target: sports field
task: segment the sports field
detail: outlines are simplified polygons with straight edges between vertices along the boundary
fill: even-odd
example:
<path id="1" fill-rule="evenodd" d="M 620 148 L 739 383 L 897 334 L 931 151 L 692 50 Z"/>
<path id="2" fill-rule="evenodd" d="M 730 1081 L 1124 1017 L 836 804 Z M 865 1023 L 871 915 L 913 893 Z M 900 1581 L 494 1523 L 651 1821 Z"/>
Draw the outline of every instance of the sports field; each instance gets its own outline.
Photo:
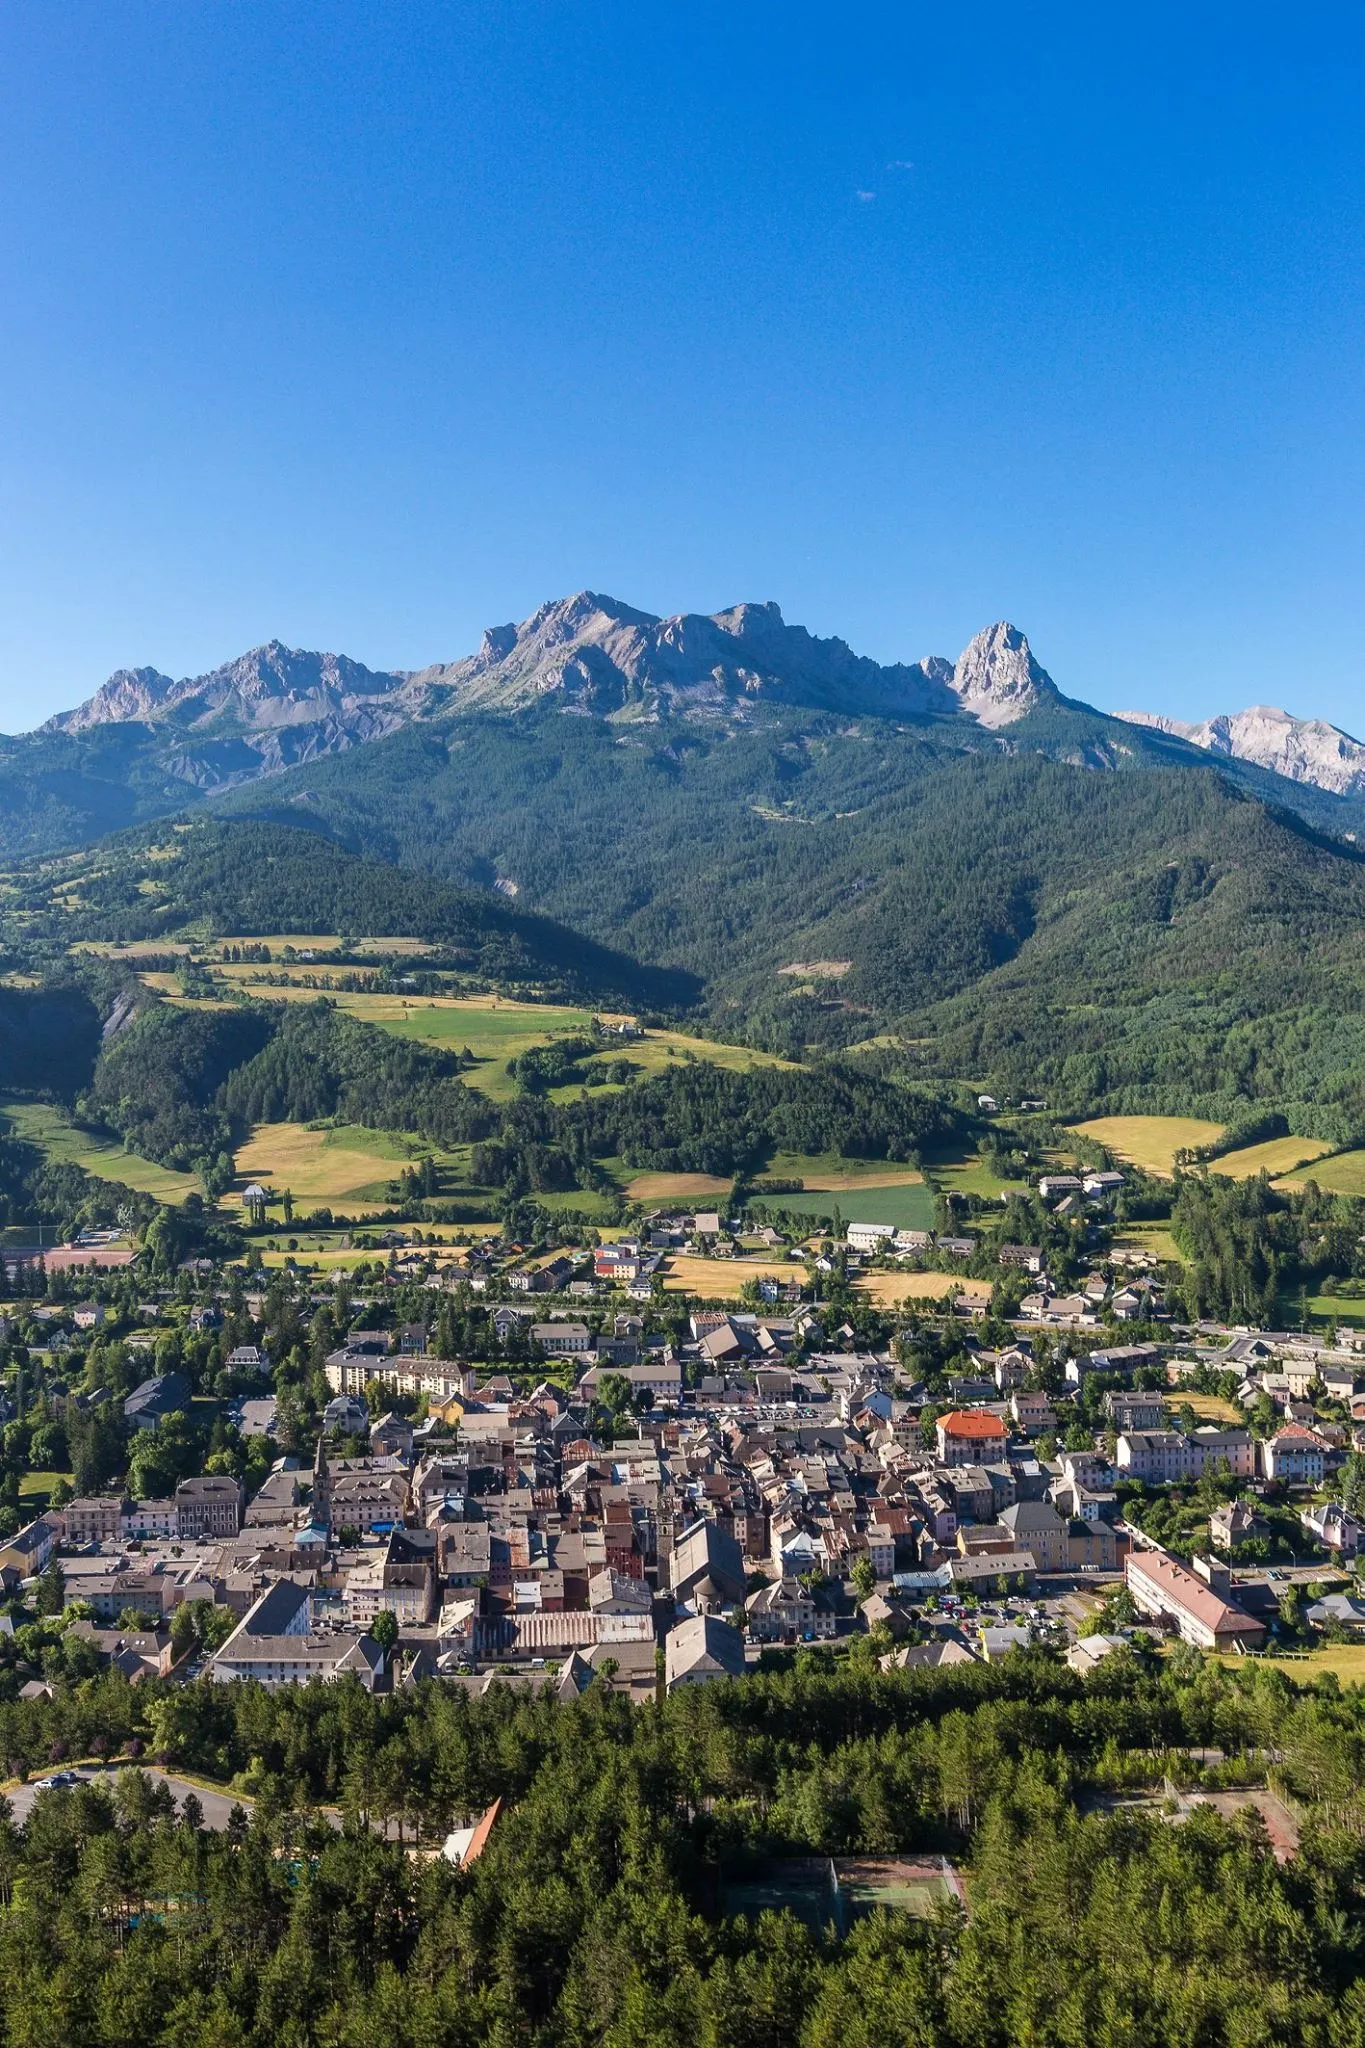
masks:
<path id="1" fill-rule="evenodd" d="M 1154 1175 L 1168 1177 L 1174 1174 L 1175 1153 L 1209 1144 L 1222 1134 L 1222 1126 L 1205 1120 L 1183 1117 L 1143 1116 L 1114 1116 L 1092 1119 L 1074 1126 L 1078 1133 L 1105 1146 L 1116 1157 Z"/>
<path id="2" fill-rule="evenodd" d="M 54 1105 L 24 1101 L 0 1101 L 0 1113 L 16 1136 L 37 1147 L 52 1164 L 74 1165 L 89 1173 L 169 1203 L 179 1203 L 191 1192 L 202 1192 L 196 1175 L 167 1168 L 125 1150 L 116 1139 L 78 1128 Z"/>
<path id="3" fill-rule="evenodd" d="M 1285 1136 L 1222 1155 L 1210 1163 L 1210 1173 L 1238 1179 L 1255 1177 L 1263 1172 L 1272 1177 L 1283 1175 L 1321 1157 L 1333 1148 L 1327 1140 Z"/>

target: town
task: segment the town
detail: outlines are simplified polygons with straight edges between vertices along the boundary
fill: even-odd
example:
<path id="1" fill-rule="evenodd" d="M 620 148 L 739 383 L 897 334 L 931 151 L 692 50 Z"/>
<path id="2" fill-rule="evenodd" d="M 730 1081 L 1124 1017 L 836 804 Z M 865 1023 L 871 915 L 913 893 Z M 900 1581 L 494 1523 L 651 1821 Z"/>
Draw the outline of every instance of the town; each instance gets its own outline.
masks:
<path id="1" fill-rule="evenodd" d="M 0 1585 L 10 1601 L 0 1683 L 31 1700 L 104 1663 L 128 1677 L 282 1686 L 352 1677 L 373 1693 L 436 1677 L 466 1689 L 548 1685 L 567 1698 L 596 1683 L 642 1701 L 802 1651 L 875 1659 L 885 1670 L 990 1662 L 1047 1643 L 1079 1672 L 1134 1641 L 1178 1639 L 1209 1652 L 1294 1658 L 1365 1633 L 1354 1565 L 1365 1527 L 1365 1337 L 1173 1323 L 1156 1277 L 1114 1257 L 1102 1223 L 1126 1176 L 1111 1168 L 1039 1177 L 1035 1214 L 1090 1219 L 1094 1269 L 1054 1289 L 1044 1246 L 859 1223 L 837 1240 L 703 1212 L 654 1211 L 634 1236 L 536 1250 L 494 1235 L 440 1248 L 399 1244 L 332 1277 L 189 1261 L 170 1283 L 144 1291 L 133 1251 L 111 1230 L 61 1248 L 9 1251 Z M 944 1273 L 941 1295 L 875 1314 L 852 1279 L 906 1268 Z M 661 1276 L 676 1255 L 730 1287 L 749 1257 L 761 1263 L 737 1306 L 663 1292 Z M 994 1289 L 953 1281 L 952 1265 L 998 1266 Z M 44 1470 L 61 1467 L 43 1511 L 22 1519 Z"/>

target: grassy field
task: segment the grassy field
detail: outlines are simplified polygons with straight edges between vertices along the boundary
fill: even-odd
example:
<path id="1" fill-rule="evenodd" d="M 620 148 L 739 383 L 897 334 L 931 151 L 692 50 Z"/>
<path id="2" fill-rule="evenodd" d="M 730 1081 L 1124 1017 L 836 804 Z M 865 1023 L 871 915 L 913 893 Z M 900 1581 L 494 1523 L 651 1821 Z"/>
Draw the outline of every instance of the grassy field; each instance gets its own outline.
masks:
<path id="1" fill-rule="evenodd" d="M 468 1162 L 468 1149 L 444 1153 L 412 1135 L 376 1131 L 357 1126 L 333 1127 L 279 1123 L 256 1126 L 236 1156 L 237 1180 L 225 1203 L 240 1207 L 242 1191 L 251 1181 L 260 1182 L 281 1198 L 287 1187 L 297 1209 L 340 1204 L 356 1216 L 389 1205 L 388 1185 L 410 1161 L 427 1156 L 455 1172 L 459 1184 L 442 1190 L 443 1196 L 488 1202 L 488 1191 L 470 1188 L 463 1178 Z"/>
<path id="2" fill-rule="evenodd" d="M 1355 1298 L 1325 1292 L 1308 1296 L 1309 1314 L 1314 1323 L 1320 1324 L 1335 1321 L 1341 1324 L 1354 1326 L 1365 1322 L 1365 1299 Z M 1297 1314 L 1297 1298 L 1289 1306 Z"/>
<path id="3" fill-rule="evenodd" d="M 626 1182 L 624 1191 L 632 1201 L 689 1204 L 701 1198 L 727 1196 L 732 1183 L 729 1179 L 698 1173 L 645 1172 L 636 1174 Z"/>
<path id="4" fill-rule="evenodd" d="M 804 1269 L 795 1261 L 782 1262 L 756 1259 L 732 1260 L 714 1260 L 695 1255 L 672 1254 L 665 1262 L 663 1284 L 666 1292 L 687 1293 L 706 1299 L 739 1301 L 745 1282 L 767 1276 L 786 1280 L 802 1278 Z"/>
<path id="5" fill-rule="evenodd" d="M 1335 1675 L 1343 1686 L 1365 1684 L 1365 1642 L 1341 1644 L 1329 1644 L 1300 1655 L 1264 1660 L 1297 1686 L 1310 1686 L 1323 1674 L 1329 1672 Z M 1219 1660 L 1235 1668 L 1240 1665 L 1244 1668 L 1246 1660 L 1232 1656 L 1224 1656 Z"/>
<path id="6" fill-rule="evenodd" d="M 7 1120 L 15 1135 L 35 1146 L 53 1164 L 75 1165 L 85 1171 L 169 1203 L 182 1202 L 187 1194 L 201 1191 L 198 1176 L 165 1168 L 124 1150 L 117 1141 L 75 1127 L 62 1111 L 53 1105 L 21 1101 L 0 1101 L 0 1116 Z"/>
<path id="7" fill-rule="evenodd" d="M 1169 1263 L 1180 1263 L 1180 1253 L 1168 1225 L 1162 1222 L 1147 1222 L 1126 1225 L 1115 1240 L 1115 1249 L 1141 1249 L 1157 1260 Z"/>
<path id="8" fill-rule="evenodd" d="M 42 1470 L 32 1470 L 21 1475 L 19 1483 L 20 1498 L 26 1509 L 35 1516 L 46 1511 L 52 1490 L 60 1479 L 70 1485 L 73 1478 L 72 1471 Z"/>
<path id="9" fill-rule="evenodd" d="M 1105 1146 L 1113 1155 L 1155 1175 L 1170 1177 L 1174 1171 L 1175 1153 L 1210 1143 L 1221 1134 L 1221 1125 L 1195 1118 L 1152 1116 L 1114 1116 L 1092 1119 L 1074 1126 L 1078 1133 Z"/>
<path id="10" fill-rule="evenodd" d="M 933 1222 L 934 1206 L 932 1194 L 921 1182 L 902 1182 L 890 1185 L 864 1184 L 859 1188 L 824 1193 L 809 1191 L 755 1198 L 769 1204 L 775 1209 L 786 1209 L 798 1215 L 831 1216 L 836 1206 L 844 1223 L 855 1222 L 886 1223 L 907 1229 L 929 1229 Z"/>
<path id="11" fill-rule="evenodd" d="M 1312 1167 L 1311 1173 L 1305 1169 L 1281 1176 L 1276 1185 L 1291 1188 L 1301 1187 L 1310 1178 L 1325 1192 L 1353 1195 L 1365 1195 L 1365 1149 L 1358 1149 L 1323 1160 Z"/>
<path id="12" fill-rule="evenodd" d="M 1188 1403 L 1200 1422 L 1223 1423 L 1233 1425 L 1245 1425 L 1247 1415 L 1235 1403 L 1218 1396 L 1176 1390 L 1162 1397 L 1168 1412 L 1176 1415 L 1182 1406 Z"/>
<path id="13" fill-rule="evenodd" d="M 849 1159 L 836 1154 L 806 1155 L 779 1152 L 772 1155 L 760 1172 L 765 1176 L 802 1179 L 806 1191 L 837 1191 L 922 1184 L 922 1174 L 912 1166 L 884 1161 Z"/>
<path id="14" fill-rule="evenodd" d="M 1263 1172 L 1272 1177 L 1280 1176 L 1319 1158 L 1333 1148 L 1327 1140 L 1285 1136 L 1223 1155 L 1210 1163 L 1209 1172 L 1237 1179 L 1254 1177 Z"/>
<path id="15" fill-rule="evenodd" d="M 1002 1178 L 999 1173 L 988 1167 L 980 1152 L 974 1151 L 965 1156 L 929 1161 L 931 1174 L 945 1190 L 973 1195 L 988 1200 L 998 1199 L 1002 1193 L 1025 1191 L 1026 1183 Z"/>
<path id="16" fill-rule="evenodd" d="M 906 1272 L 879 1271 L 858 1276 L 853 1283 L 855 1291 L 864 1293 L 880 1307 L 896 1307 L 907 1301 L 936 1301 L 948 1296 L 968 1296 L 976 1300 L 989 1301 L 992 1287 L 988 1280 L 937 1272 Z"/>

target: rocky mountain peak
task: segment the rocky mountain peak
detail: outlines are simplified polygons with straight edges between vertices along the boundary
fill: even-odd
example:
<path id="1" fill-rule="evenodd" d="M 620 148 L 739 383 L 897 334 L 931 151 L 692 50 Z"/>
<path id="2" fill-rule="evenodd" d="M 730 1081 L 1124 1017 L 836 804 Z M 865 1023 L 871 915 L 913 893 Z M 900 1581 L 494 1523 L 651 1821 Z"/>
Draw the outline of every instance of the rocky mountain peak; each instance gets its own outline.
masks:
<path id="1" fill-rule="evenodd" d="M 1055 685 L 1035 659 L 1024 634 L 1009 622 L 998 622 L 977 634 L 963 651 L 953 669 L 950 683 L 963 709 L 989 729 L 1016 722 L 1045 701 L 1054 701 L 1058 695 Z"/>
<path id="2" fill-rule="evenodd" d="M 1216 755 L 1248 762 L 1300 783 L 1310 784 L 1338 795 L 1365 795 L 1365 745 L 1324 720 L 1298 718 L 1278 707 L 1258 705 L 1233 714 L 1220 714 L 1203 721 L 1186 722 L 1167 715 L 1125 710 L 1116 715 L 1129 723 L 1169 733 Z"/>

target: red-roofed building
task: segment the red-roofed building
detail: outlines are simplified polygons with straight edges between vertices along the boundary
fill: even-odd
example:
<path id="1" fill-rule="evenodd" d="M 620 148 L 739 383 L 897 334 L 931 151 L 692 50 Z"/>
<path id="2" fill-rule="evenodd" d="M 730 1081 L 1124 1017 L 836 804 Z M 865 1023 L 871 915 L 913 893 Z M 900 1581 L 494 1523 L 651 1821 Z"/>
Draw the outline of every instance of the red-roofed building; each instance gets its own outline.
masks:
<path id="1" fill-rule="evenodd" d="M 954 1410 L 940 1417 L 936 1425 L 938 1457 L 943 1465 L 953 1467 L 981 1463 L 1004 1453 L 1007 1437 L 1005 1425 L 999 1416 L 983 1409 Z"/>
<path id="2" fill-rule="evenodd" d="M 498 1797 L 475 1824 L 454 1831 L 446 1840 L 443 1852 L 447 1860 L 466 1870 L 477 1858 L 486 1846 L 501 1808 L 502 1800 Z"/>
<path id="3" fill-rule="evenodd" d="M 1183 1640 L 1205 1650 L 1248 1650 L 1261 1648 L 1266 1636 L 1266 1626 L 1223 1596 L 1231 1583 L 1226 1569 L 1201 1560 L 1201 1574 L 1187 1568 L 1157 1548 L 1130 1551 L 1125 1568 L 1125 1582 L 1140 1612 L 1147 1616 L 1172 1620 Z"/>

